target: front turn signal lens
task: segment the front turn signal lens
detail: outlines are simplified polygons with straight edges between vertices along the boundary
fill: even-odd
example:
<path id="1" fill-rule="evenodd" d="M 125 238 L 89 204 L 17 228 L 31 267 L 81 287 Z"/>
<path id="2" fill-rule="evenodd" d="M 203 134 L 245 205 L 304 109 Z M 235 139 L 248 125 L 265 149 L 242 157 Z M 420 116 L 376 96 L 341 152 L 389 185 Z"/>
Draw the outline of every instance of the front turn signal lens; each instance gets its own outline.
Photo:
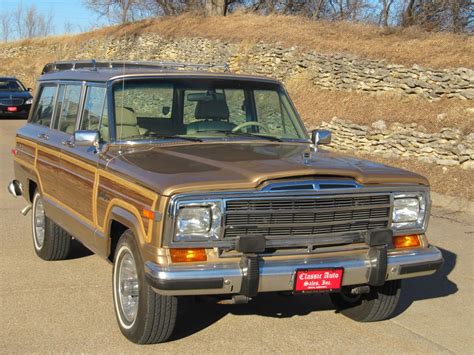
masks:
<path id="1" fill-rule="evenodd" d="M 394 236 L 393 239 L 393 243 L 395 248 L 411 248 L 420 247 L 421 245 L 419 235 L 415 234 L 414 235 L 410 235 Z"/>
<path id="2" fill-rule="evenodd" d="M 188 262 L 207 261 L 206 249 L 170 249 L 171 259 L 174 262 Z"/>
<path id="3" fill-rule="evenodd" d="M 155 213 L 153 211 L 145 209 L 143 209 L 142 213 L 143 217 L 144 217 L 148 219 L 153 220 L 155 217 Z"/>

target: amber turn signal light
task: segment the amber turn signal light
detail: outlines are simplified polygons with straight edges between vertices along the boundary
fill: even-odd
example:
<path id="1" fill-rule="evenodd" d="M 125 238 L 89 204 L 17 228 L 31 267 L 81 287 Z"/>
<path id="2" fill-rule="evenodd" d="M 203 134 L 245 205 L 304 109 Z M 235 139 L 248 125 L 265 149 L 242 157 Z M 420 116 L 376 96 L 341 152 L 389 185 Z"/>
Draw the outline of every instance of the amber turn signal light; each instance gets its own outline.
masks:
<path id="1" fill-rule="evenodd" d="M 393 239 L 393 243 L 395 248 L 412 248 L 421 246 L 419 235 L 413 234 L 415 235 L 410 235 L 394 236 Z"/>
<path id="2" fill-rule="evenodd" d="M 143 217 L 144 217 L 148 219 L 153 220 L 155 216 L 154 212 L 150 210 L 144 209 L 143 209 L 142 213 Z"/>
<path id="3" fill-rule="evenodd" d="M 171 259 L 174 262 L 189 262 L 206 261 L 207 259 L 206 250 L 204 249 L 170 249 Z"/>

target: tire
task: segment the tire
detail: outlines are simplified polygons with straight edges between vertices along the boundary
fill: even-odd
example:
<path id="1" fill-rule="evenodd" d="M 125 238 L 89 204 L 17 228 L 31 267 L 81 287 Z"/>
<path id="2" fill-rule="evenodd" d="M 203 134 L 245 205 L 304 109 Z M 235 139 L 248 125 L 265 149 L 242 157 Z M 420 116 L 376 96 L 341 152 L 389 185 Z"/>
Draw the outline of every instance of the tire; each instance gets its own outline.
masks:
<path id="1" fill-rule="evenodd" d="M 359 322 L 371 322 L 384 320 L 390 318 L 393 314 L 398 304 L 400 298 L 401 284 L 401 280 L 387 281 L 383 286 L 377 287 L 371 287 L 370 293 L 361 295 L 350 295 L 348 290 L 344 290 L 340 293 L 332 293 L 330 296 L 332 302 L 338 311 L 349 318 Z"/>
<path id="2" fill-rule="evenodd" d="M 122 234 L 115 250 L 112 280 L 114 307 L 118 325 L 123 335 L 133 343 L 142 344 L 152 344 L 164 342 L 170 337 L 175 327 L 178 310 L 178 297 L 166 296 L 156 294 L 145 279 L 143 261 L 138 249 L 133 233 L 128 229 Z"/>
<path id="3" fill-rule="evenodd" d="M 70 234 L 69 234 L 45 215 L 43 201 L 41 196 L 38 191 L 36 191 L 33 198 L 32 215 L 32 229 L 33 245 L 36 253 L 41 259 L 49 261 L 56 260 L 62 260 L 66 259 L 69 253 L 72 238 Z"/>

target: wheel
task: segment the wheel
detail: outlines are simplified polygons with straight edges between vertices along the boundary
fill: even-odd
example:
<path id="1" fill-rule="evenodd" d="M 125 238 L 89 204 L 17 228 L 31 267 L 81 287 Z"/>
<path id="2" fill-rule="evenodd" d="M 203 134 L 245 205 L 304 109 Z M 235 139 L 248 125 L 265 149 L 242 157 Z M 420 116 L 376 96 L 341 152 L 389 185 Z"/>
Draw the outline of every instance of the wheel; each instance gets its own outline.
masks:
<path id="1" fill-rule="evenodd" d="M 32 233 L 34 248 L 37 255 L 41 258 L 48 261 L 55 260 L 61 260 L 66 259 L 69 253 L 71 241 L 72 237 L 64 230 L 45 215 L 43 200 L 40 194 L 36 191 L 33 198 L 32 215 Z"/>
<path id="2" fill-rule="evenodd" d="M 338 310 L 344 315 L 356 321 L 363 322 L 381 321 L 390 318 L 394 312 L 399 301 L 401 288 L 401 280 L 387 281 L 383 286 L 377 287 L 371 287 L 370 293 L 361 295 L 351 295 L 348 290 L 343 289 L 341 293 L 334 293 L 330 294 L 331 301 Z"/>
<path id="3" fill-rule="evenodd" d="M 119 327 L 124 336 L 131 341 L 138 344 L 152 344 L 167 341 L 174 329 L 178 312 L 178 297 L 160 295 L 154 292 L 145 279 L 142 259 L 132 232 L 128 230 L 121 235 L 115 251 L 113 271 L 113 296 L 116 315 Z"/>

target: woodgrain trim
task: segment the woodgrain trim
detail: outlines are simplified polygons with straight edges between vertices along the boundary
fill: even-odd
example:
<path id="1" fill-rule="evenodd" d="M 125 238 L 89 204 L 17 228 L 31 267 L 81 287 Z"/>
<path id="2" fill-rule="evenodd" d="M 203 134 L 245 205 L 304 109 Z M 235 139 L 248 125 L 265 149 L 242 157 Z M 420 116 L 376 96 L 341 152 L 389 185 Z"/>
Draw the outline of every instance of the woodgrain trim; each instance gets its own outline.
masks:
<path id="1" fill-rule="evenodd" d="M 99 226 L 97 211 L 97 198 L 101 176 L 108 179 L 117 184 L 131 190 L 140 195 L 152 201 L 151 205 L 149 206 L 151 210 L 155 211 L 159 197 L 159 195 L 151 190 L 145 188 L 113 174 L 65 154 L 43 146 L 39 144 L 17 136 L 16 142 L 29 146 L 35 150 L 34 165 L 16 157 L 15 156 L 14 161 L 36 173 L 38 179 L 37 183 L 43 196 L 51 200 L 59 206 L 63 208 L 86 224 L 105 234 L 105 228 L 108 224 L 111 209 L 115 206 L 123 208 L 135 216 L 140 226 L 141 231 L 146 243 L 152 242 L 154 221 L 149 220 L 146 228 L 142 216 L 136 207 L 119 198 L 113 198 L 107 205 L 103 226 Z M 86 170 L 94 174 L 93 188 L 91 192 L 93 194 L 92 201 L 92 221 L 70 207 L 47 193 L 43 189 L 41 178 L 37 166 L 39 150 L 57 157 Z"/>

